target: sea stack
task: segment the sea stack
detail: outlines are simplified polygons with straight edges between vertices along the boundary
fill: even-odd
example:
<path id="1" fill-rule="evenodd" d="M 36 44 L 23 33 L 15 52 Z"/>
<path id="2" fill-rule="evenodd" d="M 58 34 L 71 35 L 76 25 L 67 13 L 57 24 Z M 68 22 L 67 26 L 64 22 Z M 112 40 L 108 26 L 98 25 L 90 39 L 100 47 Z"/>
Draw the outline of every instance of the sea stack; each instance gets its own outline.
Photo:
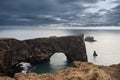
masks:
<path id="1" fill-rule="evenodd" d="M 91 42 L 95 42 L 96 41 L 93 36 L 86 36 L 85 39 L 85 41 Z"/>
<path id="2" fill-rule="evenodd" d="M 94 51 L 93 56 L 98 56 L 96 52 L 97 51 Z"/>

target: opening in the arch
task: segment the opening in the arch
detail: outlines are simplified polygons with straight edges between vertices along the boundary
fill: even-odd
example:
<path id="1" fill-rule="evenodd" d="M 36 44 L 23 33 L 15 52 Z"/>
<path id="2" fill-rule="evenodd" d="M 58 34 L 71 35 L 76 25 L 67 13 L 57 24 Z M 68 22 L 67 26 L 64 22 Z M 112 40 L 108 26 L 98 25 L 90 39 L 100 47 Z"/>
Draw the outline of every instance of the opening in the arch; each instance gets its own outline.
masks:
<path id="1" fill-rule="evenodd" d="M 43 63 L 39 64 L 34 66 L 33 71 L 33 72 L 38 73 L 50 73 L 60 70 L 65 69 L 65 68 L 73 65 L 69 62 L 68 62 L 65 54 L 60 52 L 58 53 L 59 52 L 55 53 L 51 56 L 50 61 L 51 62 Z"/>
<path id="2" fill-rule="evenodd" d="M 63 69 L 69 66 L 71 66 L 71 65 L 67 60 L 67 58 L 65 54 L 61 52 L 56 52 L 55 54 L 51 56 L 50 61 L 51 68 L 55 71 Z"/>

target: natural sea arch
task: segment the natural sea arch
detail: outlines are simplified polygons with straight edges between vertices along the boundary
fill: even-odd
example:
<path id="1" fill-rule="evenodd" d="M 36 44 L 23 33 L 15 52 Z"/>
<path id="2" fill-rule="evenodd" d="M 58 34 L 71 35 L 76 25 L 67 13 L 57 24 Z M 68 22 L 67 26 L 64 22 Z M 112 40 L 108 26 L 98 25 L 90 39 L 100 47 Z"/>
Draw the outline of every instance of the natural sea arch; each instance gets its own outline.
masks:
<path id="1" fill-rule="evenodd" d="M 40 38 L 24 40 L 19 40 L 12 38 L 10 38 L 0 39 L 0 70 L 2 70 L 2 73 L 6 75 L 12 75 L 17 72 L 16 71 L 17 68 L 14 66 L 20 62 L 28 62 L 32 64 L 32 65 L 41 64 L 47 64 L 52 56 L 53 54 L 54 56 L 55 52 L 63 52 L 67 58 L 67 60 L 71 62 L 74 61 L 88 61 L 87 57 L 85 44 L 84 41 L 84 35 L 82 34 L 76 34 L 78 35 L 63 36 L 59 37 L 51 36 L 53 37 L 44 38 Z"/>

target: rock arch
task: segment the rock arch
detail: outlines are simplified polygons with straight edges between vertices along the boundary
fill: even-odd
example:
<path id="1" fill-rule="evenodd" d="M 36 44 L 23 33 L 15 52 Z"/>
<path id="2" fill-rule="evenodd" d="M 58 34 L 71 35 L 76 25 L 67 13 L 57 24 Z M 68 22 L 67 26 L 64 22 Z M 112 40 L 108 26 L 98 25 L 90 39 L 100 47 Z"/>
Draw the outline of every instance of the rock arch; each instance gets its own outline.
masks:
<path id="1" fill-rule="evenodd" d="M 30 52 L 31 52 L 31 57 L 33 54 L 33 58 L 35 55 L 35 57 L 39 57 L 39 59 L 44 60 L 49 60 L 52 55 L 56 52 L 63 52 L 66 56 L 69 61 L 76 61 L 74 60 L 81 61 L 87 61 L 87 58 L 85 45 L 83 35 L 75 35 L 73 36 L 57 37 L 41 38 L 36 39 L 26 40 L 25 41 L 30 48 L 32 48 Z"/>
<path id="2" fill-rule="evenodd" d="M 44 38 L 40 38 L 25 40 L 21 41 L 14 39 L 10 38 L 6 39 L 0 39 L 0 69 L 4 71 L 2 72 L 7 71 L 11 71 L 11 67 L 21 61 L 25 61 L 29 62 L 33 64 L 49 61 L 51 56 L 56 52 L 63 52 L 66 56 L 69 61 L 87 61 L 86 49 L 85 47 L 84 38 L 83 34 L 79 34 L 79 35 L 66 36 L 58 37 L 52 36 L 54 37 Z M 6 73 L 8 72 L 4 72 Z"/>

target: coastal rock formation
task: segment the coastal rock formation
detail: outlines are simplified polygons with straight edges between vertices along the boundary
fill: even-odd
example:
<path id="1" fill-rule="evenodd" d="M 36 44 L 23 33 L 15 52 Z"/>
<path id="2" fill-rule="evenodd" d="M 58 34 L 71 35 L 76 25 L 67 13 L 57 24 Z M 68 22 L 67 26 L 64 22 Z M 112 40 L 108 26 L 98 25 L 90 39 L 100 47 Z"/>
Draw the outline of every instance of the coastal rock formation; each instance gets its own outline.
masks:
<path id="1" fill-rule="evenodd" d="M 74 60 L 81 61 L 87 61 L 86 49 L 85 47 L 84 38 L 83 34 L 79 34 L 79 35 L 68 36 L 58 37 L 52 36 L 54 37 L 44 38 L 40 38 L 25 40 L 21 41 L 11 38 L 0 38 L 0 75 L 12 75 L 17 72 L 21 71 L 21 69 L 16 69 L 16 64 L 17 64 L 23 61 L 30 62 L 31 64 L 35 64 L 44 62 L 49 61 L 51 56 L 56 52 L 63 52 L 66 56 L 69 61 L 76 61 Z"/>
<path id="2" fill-rule="evenodd" d="M 86 38 L 85 36 L 85 41 L 94 42 L 96 41 L 93 36 L 87 36 Z"/>
<path id="3" fill-rule="evenodd" d="M 119 77 L 120 71 L 120 64 L 116 65 L 108 66 L 98 66 L 88 62 L 83 62 L 75 61 L 74 63 L 73 61 L 73 66 L 75 67 L 70 67 L 65 69 L 65 70 L 58 71 L 53 73 L 40 74 L 32 73 L 22 74 L 24 73 L 16 73 L 14 77 L 13 78 L 5 77 L 0 77 L 0 80 L 120 80 L 120 75 Z"/>

